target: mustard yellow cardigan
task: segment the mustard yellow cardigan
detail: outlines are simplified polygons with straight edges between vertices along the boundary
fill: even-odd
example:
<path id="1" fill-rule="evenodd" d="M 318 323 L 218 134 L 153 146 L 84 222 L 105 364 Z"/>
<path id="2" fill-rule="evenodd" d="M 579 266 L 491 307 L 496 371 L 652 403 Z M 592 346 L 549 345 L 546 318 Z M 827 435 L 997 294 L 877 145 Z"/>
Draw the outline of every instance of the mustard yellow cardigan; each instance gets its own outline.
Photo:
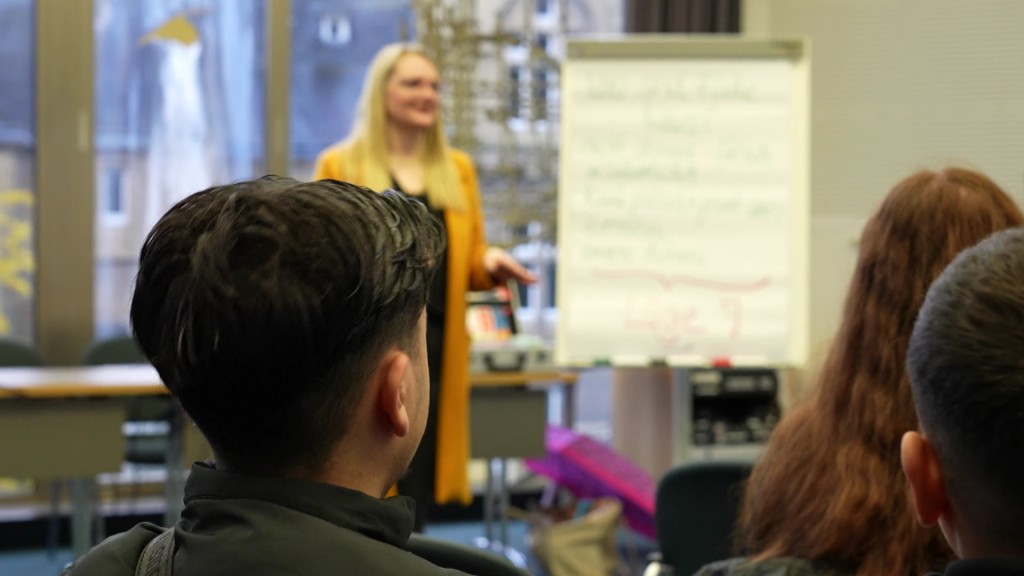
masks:
<path id="1" fill-rule="evenodd" d="M 435 497 L 438 503 L 457 502 L 468 504 L 472 498 L 467 473 L 469 454 L 469 337 L 466 327 L 466 293 L 470 290 L 486 290 L 494 287 L 494 282 L 483 266 L 483 259 L 486 245 L 478 182 L 474 166 L 469 156 L 462 151 L 450 149 L 450 158 L 455 167 L 465 200 L 465 210 L 444 210 L 447 233 L 447 281 L 441 387 L 439 400 Z M 363 177 L 349 147 L 339 144 L 325 150 L 317 158 L 313 179 L 337 179 L 361 185 Z"/>

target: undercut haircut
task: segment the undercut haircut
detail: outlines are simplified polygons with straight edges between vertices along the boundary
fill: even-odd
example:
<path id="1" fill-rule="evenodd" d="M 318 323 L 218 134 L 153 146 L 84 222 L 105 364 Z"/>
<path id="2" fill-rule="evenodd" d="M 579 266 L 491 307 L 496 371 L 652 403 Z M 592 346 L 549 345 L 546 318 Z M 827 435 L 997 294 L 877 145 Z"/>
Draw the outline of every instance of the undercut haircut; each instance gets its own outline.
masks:
<path id="1" fill-rule="evenodd" d="M 130 315 L 135 337 L 173 395 L 211 443 L 219 463 L 238 471 L 265 475 L 290 471 L 320 472 L 330 451 L 347 431 L 354 412 L 379 361 L 392 346 L 409 351 L 445 239 L 439 224 L 420 203 L 390 191 L 382 193 L 334 179 L 307 183 L 269 175 L 259 179 L 205 189 L 178 202 L 156 224 L 142 246 Z"/>

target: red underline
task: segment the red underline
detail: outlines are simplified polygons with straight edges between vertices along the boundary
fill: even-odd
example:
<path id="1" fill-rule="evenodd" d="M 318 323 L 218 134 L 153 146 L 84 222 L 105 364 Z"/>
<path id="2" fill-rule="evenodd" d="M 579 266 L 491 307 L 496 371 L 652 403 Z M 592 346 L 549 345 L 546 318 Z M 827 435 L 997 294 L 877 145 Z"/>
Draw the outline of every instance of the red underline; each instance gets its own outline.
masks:
<path id="1" fill-rule="evenodd" d="M 748 283 L 729 283 L 703 279 L 685 275 L 669 276 L 648 270 L 619 270 L 613 271 L 609 270 L 593 269 L 592 273 L 599 278 L 622 279 L 646 279 L 654 281 L 667 289 L 677 285 L 687 285 L 693 287 L 726 292 L 733 292 L 737 293 L 752 292 L 766 288 L 773 281 L 767 276 Z"/>

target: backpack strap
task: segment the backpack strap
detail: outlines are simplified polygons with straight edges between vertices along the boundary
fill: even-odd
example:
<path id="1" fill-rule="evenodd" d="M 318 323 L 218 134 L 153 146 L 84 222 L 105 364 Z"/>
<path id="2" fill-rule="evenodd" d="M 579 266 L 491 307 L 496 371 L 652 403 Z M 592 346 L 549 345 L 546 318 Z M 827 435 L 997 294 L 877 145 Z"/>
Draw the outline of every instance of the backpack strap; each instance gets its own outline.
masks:
<path id="1" fill-rule="evenodd" d="M 173 526 L 162 532 L 145 546 L 140 556 L 135 572 L 135 576 L 171 576 L 173 568 L 173 558 L 175 543 Z"/>

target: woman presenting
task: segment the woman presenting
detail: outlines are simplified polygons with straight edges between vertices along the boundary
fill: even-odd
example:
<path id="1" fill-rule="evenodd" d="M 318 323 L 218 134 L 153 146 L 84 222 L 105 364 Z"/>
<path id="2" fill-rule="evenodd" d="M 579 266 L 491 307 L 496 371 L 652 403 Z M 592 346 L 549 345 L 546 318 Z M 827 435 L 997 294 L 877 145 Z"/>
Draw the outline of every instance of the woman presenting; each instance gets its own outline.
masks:
<path id="1" fill-rule="evenodd" d="M 470 290 L 484 290 L 511 279 L 524 283 L 534 283 L 535 277 L 501 249 L 486 246 L 475 167 L 468 155 L 447 145 L 440 112 L 440 77 L 436 66 L 417 44 L 394 44 L 383 47 L 371 63 L 366 77 L 353 131 L 346 140 L 323 151 L 317 159 L 313 178 L 346 180 L 375 190 L 396 189 L 425 203 L 443 224 L 448 238 L 445 261 L 437 270 L 428 307 L 427 344 L 431 386 L 427 429 L 406 478 L 398 484 L 399 492 L 417 500 L 416 529 L 421 532 L 431 503 L 471 502 L 467 471 L 468 458 L 469 338 L 466 328 L 466 293 Z"/>

